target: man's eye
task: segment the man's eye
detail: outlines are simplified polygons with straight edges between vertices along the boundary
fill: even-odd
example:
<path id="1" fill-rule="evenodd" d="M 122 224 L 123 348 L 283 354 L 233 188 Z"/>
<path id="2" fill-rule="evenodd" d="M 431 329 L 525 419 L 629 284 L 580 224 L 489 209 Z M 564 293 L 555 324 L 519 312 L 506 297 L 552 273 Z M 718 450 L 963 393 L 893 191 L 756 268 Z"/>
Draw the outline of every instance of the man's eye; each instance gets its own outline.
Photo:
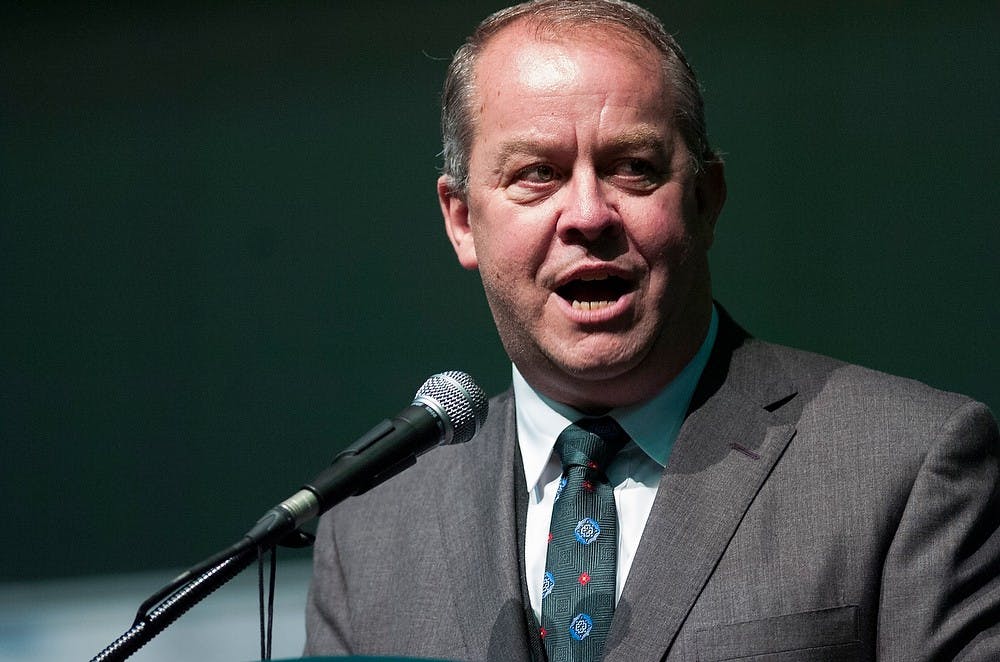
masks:
<path id="1" fill-rule="evenodd" d="M 617 174 L 625 177 L 654 179 L 657 176 L 657 172 L 653 165 L 646 161 L 641 159 L 626 159 L 618 164 L 617 170 Z"/>
<path id="2" fill-rule="evenodd" d="M 523 169 L 518 172 L 516 178 L 517 180 L 532 183 L 548 183 L 555 180 L 557 176 L 555 168 L 549 165 L 541 164 L 537 164 Z"/>
<path id="3" fill-rule="evenodd" d="M 665 173 L 652 162 L 639 158 L 627 158 L 615 163 L 610 174 L 610 180 L 625 188 L 643 191 L 649 191 L 656 188 L 663 183 L 666 178 Z"/>

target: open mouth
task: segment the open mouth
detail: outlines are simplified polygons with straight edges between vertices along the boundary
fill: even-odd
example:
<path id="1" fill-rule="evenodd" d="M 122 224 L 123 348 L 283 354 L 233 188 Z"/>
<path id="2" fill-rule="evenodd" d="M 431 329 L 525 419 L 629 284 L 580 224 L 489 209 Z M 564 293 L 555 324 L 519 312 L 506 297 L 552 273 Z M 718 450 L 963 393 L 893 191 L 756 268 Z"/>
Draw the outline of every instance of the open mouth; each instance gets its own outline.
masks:
<path id="1" fill-rule="evenodd" d="M 633 290 L 631 282 L 617 276 L 597 275 L 599 276 L 585 276 L 571 281 L 557 288 L 556 293 L 565 300 L 570 303 L 574 309 L 588 311 L 598 310 L 612 305 L 622 296 Z"/>

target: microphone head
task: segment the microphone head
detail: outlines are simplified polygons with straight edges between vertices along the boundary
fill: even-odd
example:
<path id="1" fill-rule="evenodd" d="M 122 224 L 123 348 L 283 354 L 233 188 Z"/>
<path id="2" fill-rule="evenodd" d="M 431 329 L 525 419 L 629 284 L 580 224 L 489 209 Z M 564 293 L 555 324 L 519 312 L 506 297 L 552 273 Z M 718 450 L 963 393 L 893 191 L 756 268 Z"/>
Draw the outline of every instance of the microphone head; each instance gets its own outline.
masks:
<path id="1" fill-rule="evenodd" d="M 466 373 L 459 371 L 448 371 L 431 376 L 418 390 L 412 404 L 424 406 L 434 412 L 442 425 L 444 435 L 440 444 L 464 443 L 472 439 L 486 420 L 488 412 L 488 398 L 482 388 Z"/>

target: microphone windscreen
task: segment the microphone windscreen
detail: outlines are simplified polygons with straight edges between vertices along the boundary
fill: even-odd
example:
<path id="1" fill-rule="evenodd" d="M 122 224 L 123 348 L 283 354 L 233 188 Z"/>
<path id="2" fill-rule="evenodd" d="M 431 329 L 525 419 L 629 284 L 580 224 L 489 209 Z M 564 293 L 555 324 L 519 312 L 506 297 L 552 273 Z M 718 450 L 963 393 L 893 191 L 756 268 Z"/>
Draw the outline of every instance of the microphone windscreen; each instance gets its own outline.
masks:
<path id="1" fill-rule="evenodd" d="M 481 387 L 466 373 L 459 371 L 448 371 L 431 376 L 417 391 L 413 404 L 426 406 L 436 413 L 445 429 L 445 435 L 440 444 L 464 443 L 472 439 L 485 422 L 488 412 L 488 397 Z"/>

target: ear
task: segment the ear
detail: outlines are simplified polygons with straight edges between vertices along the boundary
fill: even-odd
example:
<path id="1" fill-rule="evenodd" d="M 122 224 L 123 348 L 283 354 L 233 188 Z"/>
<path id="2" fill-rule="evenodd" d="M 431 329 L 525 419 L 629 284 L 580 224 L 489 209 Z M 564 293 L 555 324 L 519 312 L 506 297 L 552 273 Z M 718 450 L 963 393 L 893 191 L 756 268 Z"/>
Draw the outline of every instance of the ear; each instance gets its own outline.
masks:
<path id="1" fill-rule="evenodd" d="M 725 180 L 724 165 L 720 159 L 716 159 L 705 164 L 705 169 L 698 178 L 695 189 L 698 216 L 701 227 L 705 229 L 707 242 L 706 248 L 710 247 L 714 240 L 715 227 L 727 197 L 727 188 Z"/>
<path id="2" fill-rule="evenodd" d="M 443 175 L 437 181 L 438 199 L 444 219 L 446 232 L 461 265 L 467 269 L 476 269 L 478 265 L 473 234 L 469 221 L 469 208 L 464 196 L 453 189 L 451 176 Z"/>

